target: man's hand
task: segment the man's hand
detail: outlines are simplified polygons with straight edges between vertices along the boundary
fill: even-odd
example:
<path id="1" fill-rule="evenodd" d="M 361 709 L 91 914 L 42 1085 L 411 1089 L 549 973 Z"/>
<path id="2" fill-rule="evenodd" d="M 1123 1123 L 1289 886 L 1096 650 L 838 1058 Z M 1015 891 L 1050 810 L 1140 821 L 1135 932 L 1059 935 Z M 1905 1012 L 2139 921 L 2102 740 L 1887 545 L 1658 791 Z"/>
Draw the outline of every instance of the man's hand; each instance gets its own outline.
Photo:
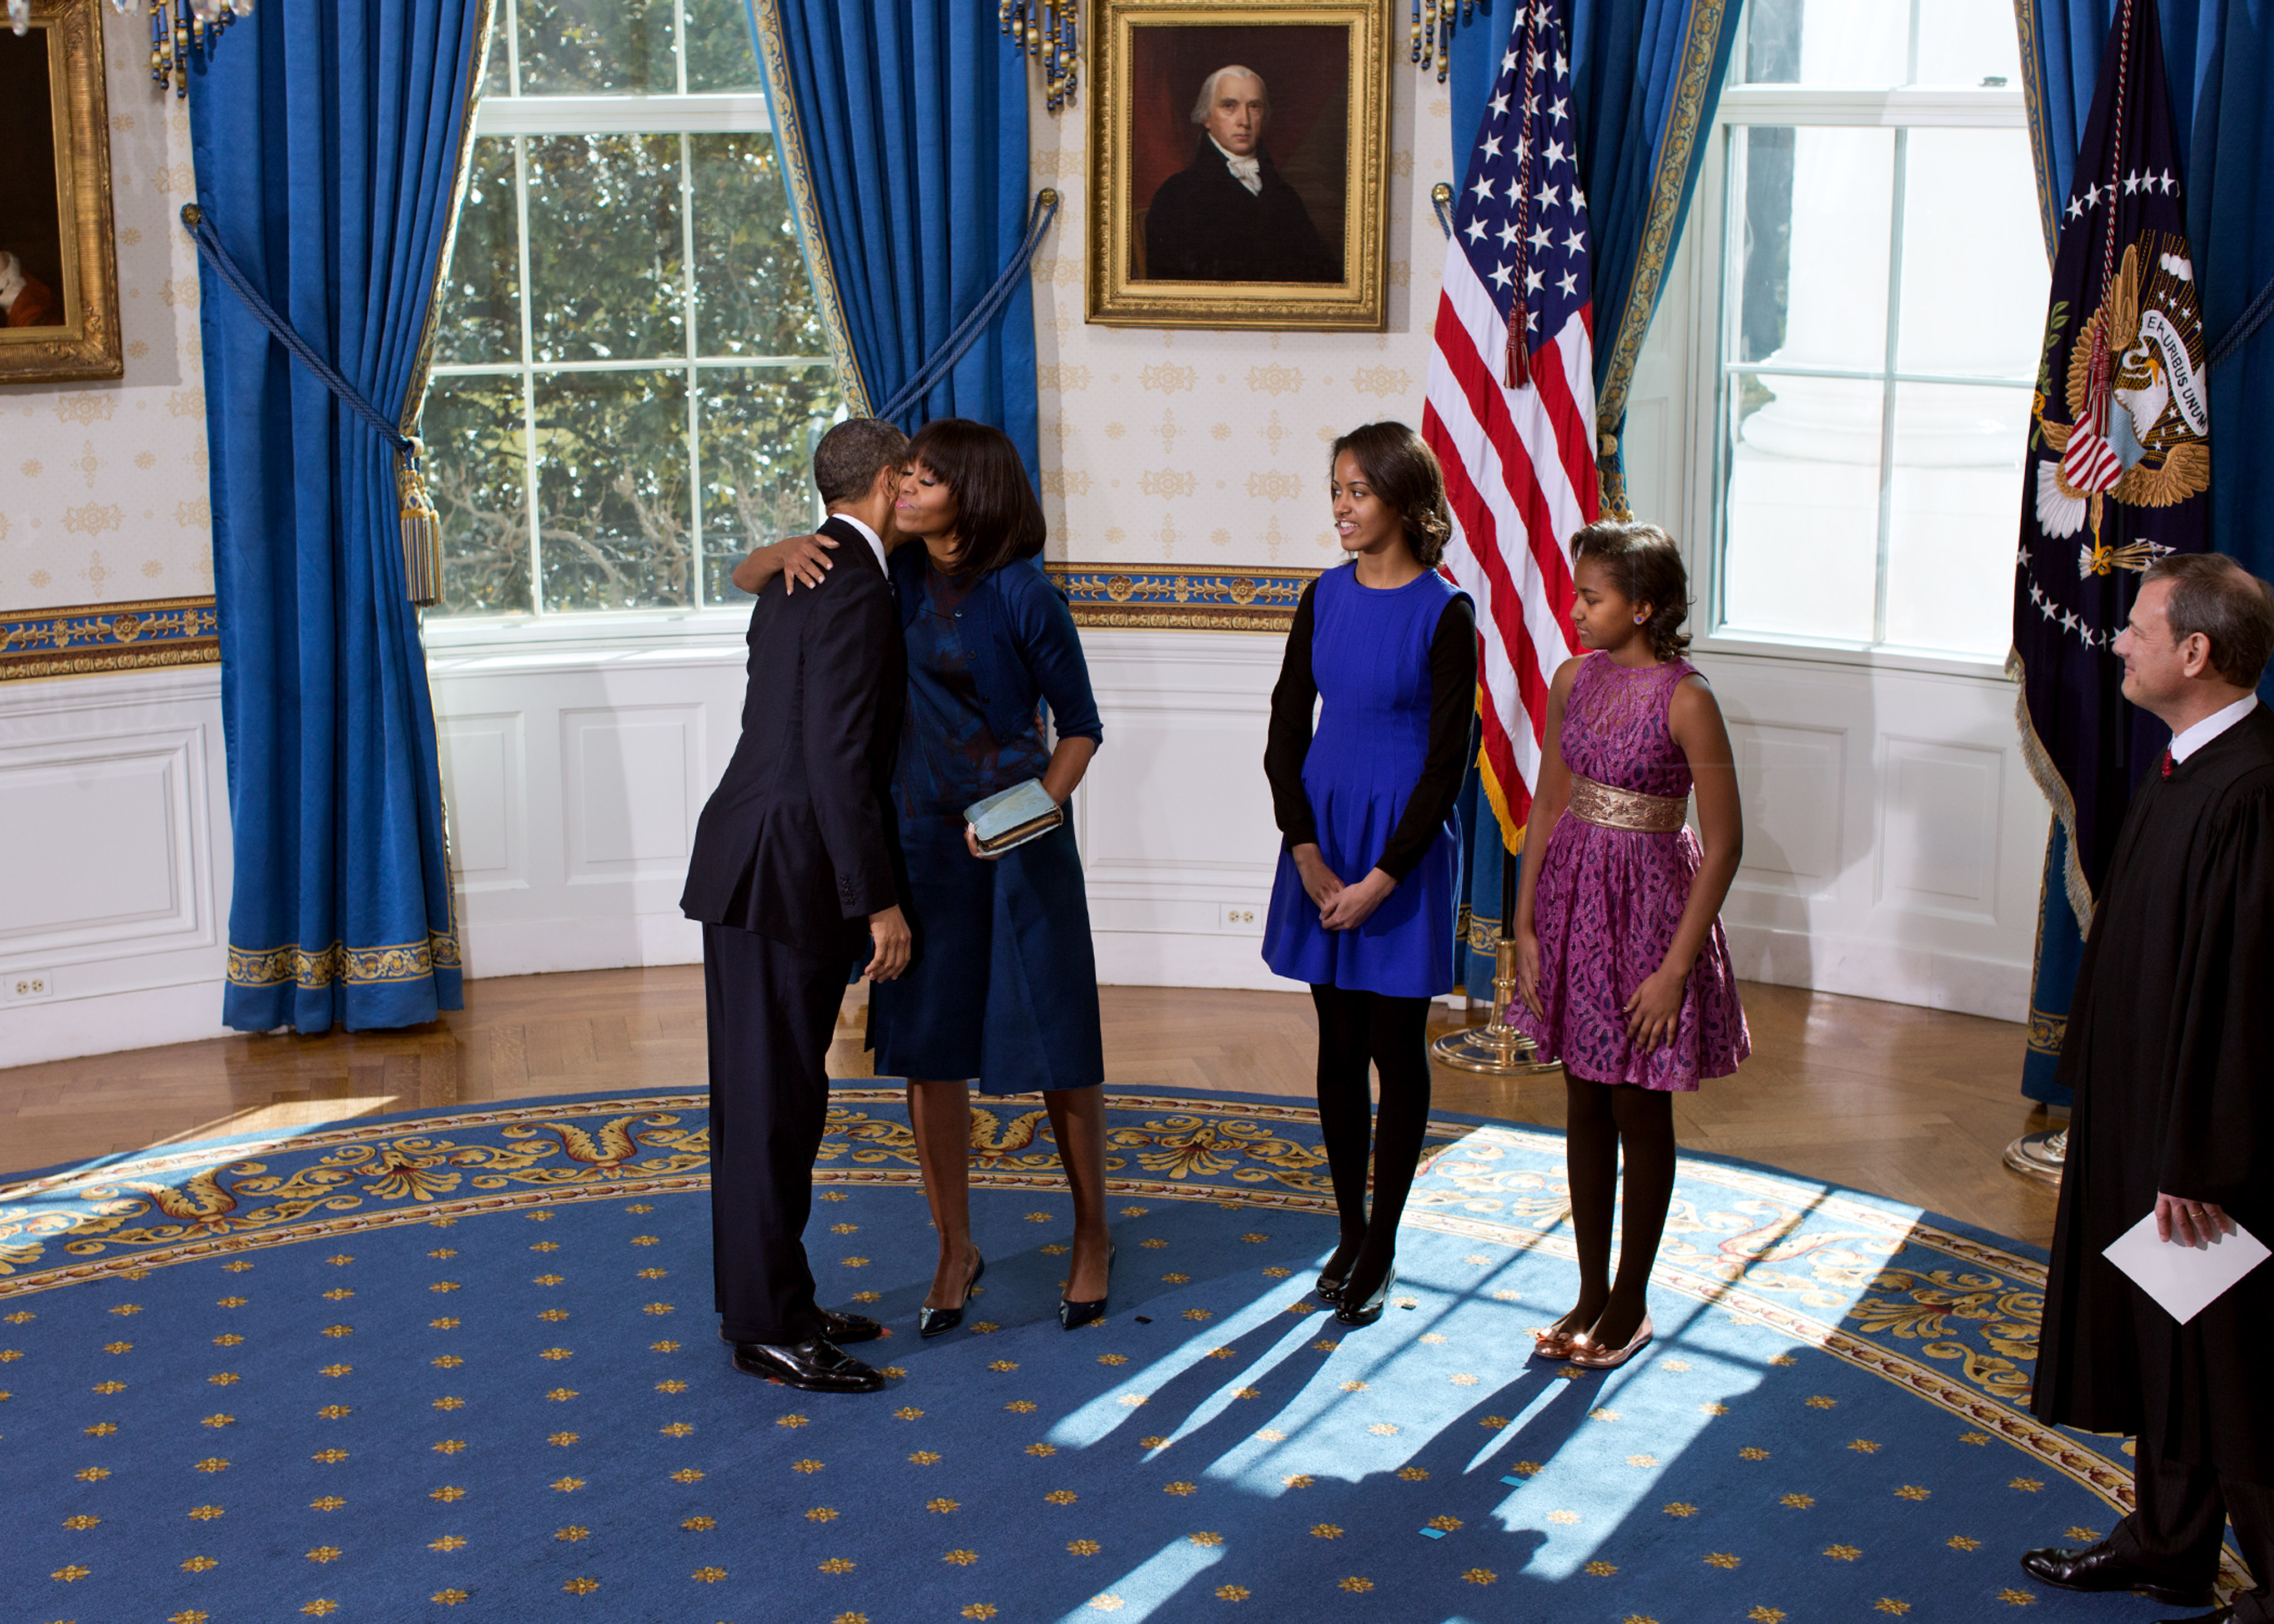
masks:
<path id="1" fill-rule="evenodd" d="M 1354 883 L 1342 888 L 1321 911 L 1321 927 L 1329 930 L 1355 929 L 1364 923 L 1396 887 L 1397 881 L 1377 867 Z"/>
<path id="2" fill-rule="evenodd" d="M 912 934 L 900 908 L 897 905 L 870 915 L 873 947 L 872 957 L 862 974 L 872 983 L 898 978 L 907 967 L 912 956 Z"/>
<path id="3" fill-rule="evenodd" d="M 2213 1244 L 2222 1233 L 2233 1234 L 2236 1226 L 2218 1204 L 2193 1200 L 2158 1192 L 2155 1210 L 2158 1241 L 2178 1243 L 2200 1249 Z"/>

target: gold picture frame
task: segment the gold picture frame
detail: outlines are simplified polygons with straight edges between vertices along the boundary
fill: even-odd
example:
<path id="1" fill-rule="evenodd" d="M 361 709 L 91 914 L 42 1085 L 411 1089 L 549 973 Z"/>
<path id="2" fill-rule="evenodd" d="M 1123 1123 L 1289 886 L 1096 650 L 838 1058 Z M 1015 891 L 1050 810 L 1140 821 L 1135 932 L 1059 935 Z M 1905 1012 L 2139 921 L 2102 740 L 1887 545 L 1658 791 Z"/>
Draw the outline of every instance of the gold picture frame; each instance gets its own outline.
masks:
<path id="1" fill-rule="evenodd" d="M 1178 328 L 1384 331 L 1388 315 L 1388 154 L 1392 23 L 1391 0 L 1095 0 L 1089 37 L 1089 204 L 1087 229 L 1087 320 L 1099 325 Z M 1248 70 L 1231 83 L 1261 103 L 1260 126 L 1226 125 L 1229 147 L 1216 140 L 1216 124 L 1202 117 L 1223 68 Z"/>
<path id="2" fill-rule="evenodd" d="M 100 0 L 32 0 L 29 29 L 20 37 L 0 26 L 0 151 L 31 155 L 0 187 L 0 384 L 117 379 L 124 374 Z"/>

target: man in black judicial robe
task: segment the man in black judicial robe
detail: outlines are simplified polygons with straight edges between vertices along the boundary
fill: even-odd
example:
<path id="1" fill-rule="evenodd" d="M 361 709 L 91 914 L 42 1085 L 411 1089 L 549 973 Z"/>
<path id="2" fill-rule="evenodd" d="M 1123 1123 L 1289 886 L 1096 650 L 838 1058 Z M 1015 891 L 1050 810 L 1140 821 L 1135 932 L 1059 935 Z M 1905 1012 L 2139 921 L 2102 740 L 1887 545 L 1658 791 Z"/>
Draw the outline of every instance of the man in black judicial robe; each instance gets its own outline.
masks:
<path id="1" fill-rule="evenodd" d="M 1245 67 L 1227 66 L 1210 74 L 1192 112 L 1192 122 L 1204 128 L 1191 166 L 1163 182 L 1154 194 L 1145 220 L 1147 280 L 1330 282 L 1343 280 L 1341 252 L 1323 244 L 1300 197 L 1276 170 L 1261 142 L 1269 111 L 1268 94 L 1261 78 Z"/>
<path id="2" fill-rule="evenodd" d="M 2274 1612 L 2274 1268 L 2261 1267 L 2182 1326 L 2102 1254 L 2152 1210 L 2167 1242 L 2191 1244 L 2240 1225 L 2263 1240 L 2274 1234 L 2274 717 L 2253 692 L 2274 644 L 2274 601 L 2268 586 L 2219 554 L 2167 557 L 2150 568 L 2115 650 L 2125 663 L 2124 695 L 2173 728 L 2170 752 L 2134 797 L 2096 907 L 2063 1046 L 2059 1076 L 2075 1091 L 2031 1407 L 2039 1418 L 2089 1431 L 2136 1435 L 2135 1508 L 2099 1545 L 2029 1552 L 2022 1565 L 2034 1578 L 2065 1590 L 2140 1591 L 2174 1606 L 2208 1607 L 2227 1519 L 2257 1585 L 2202 1619 L 2270 1624 Z"/>
<path id="3" fill-rule="evenodd" d="M 876 1392 L 884 1377 L 839 1346 L 878 1336 L 876 1320 L 820 1308 L 801 1235 L 810 1214 L 813 1164 L 826 1120 L 828 1048 L 849 973 L 866 955 L 871 980 L 889 980 L 907 967 L 911 946 L 888 793 L 905 701 L 905 643 L 884 559 L 907 439 L 892 424 L 857 418 L 833 427 L 815 449 L 815 477 L 830 514 L 820 530 L 842 545 L 843 567 L 793 597 L 786 574 L 761 590 L 752 612 L 742 732 L 730 763 L 699 819 L 681 909 L 703 924 L 711 1100 L 712 1207 L 717 1307 L 738 1369 L 812 1391 Z"/>

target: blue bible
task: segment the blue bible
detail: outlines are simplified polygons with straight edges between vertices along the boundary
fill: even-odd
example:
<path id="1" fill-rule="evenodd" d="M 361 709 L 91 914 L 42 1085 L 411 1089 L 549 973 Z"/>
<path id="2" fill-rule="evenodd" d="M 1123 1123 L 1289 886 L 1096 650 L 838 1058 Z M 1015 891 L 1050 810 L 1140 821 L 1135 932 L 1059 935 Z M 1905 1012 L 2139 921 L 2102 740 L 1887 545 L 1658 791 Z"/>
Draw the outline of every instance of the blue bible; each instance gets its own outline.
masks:
<path id="1" fill-rule="evenodd" d="M 990 855 L 1008 850 L 1050 831 L 1063 822 L 1063 811 L 1037 779 L 1029 779 L 966 808 L 964 816 L 972 828 L 980 850 Z"/>

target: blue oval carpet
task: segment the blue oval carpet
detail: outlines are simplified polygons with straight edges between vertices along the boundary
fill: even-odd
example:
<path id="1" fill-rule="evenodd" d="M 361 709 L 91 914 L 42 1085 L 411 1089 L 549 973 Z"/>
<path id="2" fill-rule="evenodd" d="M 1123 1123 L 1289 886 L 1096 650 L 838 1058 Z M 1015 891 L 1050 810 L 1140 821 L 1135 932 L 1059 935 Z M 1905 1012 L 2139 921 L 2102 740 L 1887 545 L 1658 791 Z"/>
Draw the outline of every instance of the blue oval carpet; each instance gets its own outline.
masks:
<path id="1" fill-rule="evenodd" d="M 1531 1359 L 1529 1330 L 1565 1307 L 1575 1285 L 1558 1135 L 1441 1116 L 1408 1214 L 1394 1308 L 1374 1327 L 1345 1331 L 1306 1293 L 1335 1234 L 1314 1113 L 1297 1103 L 1209 1094 L 1114 1095 L 1109 1103 L 1118 1261 L 1110 1319 L 1069 1335 L 1054 1320 L 1071 1215 L 1041 1111 L 979 1116 L 973 1207 L 988 1272 L 964 1331 L 923 1343 L 914 1320 L 936 1255 L 899 1092 L 855 1085 L 836 1089 L 809 1241 L 825 1301 L 885 1319 L 890 1338 L 859 1349 L 893 1379 L 881 1396 L 809 1396 L 734 1372 L 711 1312 L 704 1095 L 595 1096 L 359 1120 L 336 1128 L 185 1146 L 15 1179 L 0 1190 L 0 1488 L 15 1556 L 0 1576 L 0 1618 L 34 1624 L 273 1624 L 288 1620 L 600 1620 L 708 1624 L 1170 1619 L 1566 1620 L 1617 1624 L 1996 1617 L 2140 1621 L 2169 1613 L 2141 1598 L 2066 1597 L 2026 1582 L 2018 1553 L 2105 1534 L 2129 1495 L 2122 1443 L 2043 1426 L 2024 1410 L 2043 1255 L 1901 1206 L 1740 1163 L 1685 1157 L 1654 1289 L 1657 1343 L 1608 1376 Z"/>

